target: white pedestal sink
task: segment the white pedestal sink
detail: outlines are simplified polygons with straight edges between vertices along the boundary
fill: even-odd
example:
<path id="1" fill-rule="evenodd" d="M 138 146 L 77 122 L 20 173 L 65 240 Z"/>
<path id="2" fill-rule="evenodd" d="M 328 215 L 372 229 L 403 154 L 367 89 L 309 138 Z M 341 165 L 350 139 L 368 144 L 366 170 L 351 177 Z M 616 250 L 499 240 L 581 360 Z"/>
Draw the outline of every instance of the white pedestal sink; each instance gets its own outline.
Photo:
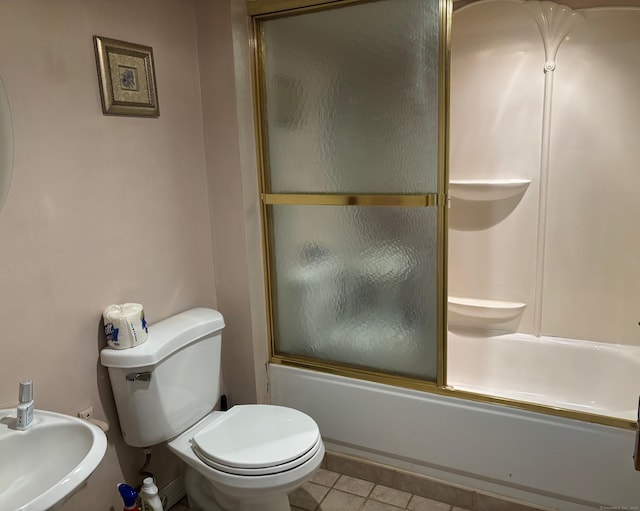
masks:
<path id="1" fill-rule="evenodd" d="M 26 431 L 15 430 L 16 408 L 0 410 L 0 509 L 20 511 L 45 511 L 53 507 L 70 495 L 88 478 L 103 458 L 107 443 L 105 434 L 101 429 L 85 420 L 57 413 L 38 410 L 34 411 L 33 425 Z"/>

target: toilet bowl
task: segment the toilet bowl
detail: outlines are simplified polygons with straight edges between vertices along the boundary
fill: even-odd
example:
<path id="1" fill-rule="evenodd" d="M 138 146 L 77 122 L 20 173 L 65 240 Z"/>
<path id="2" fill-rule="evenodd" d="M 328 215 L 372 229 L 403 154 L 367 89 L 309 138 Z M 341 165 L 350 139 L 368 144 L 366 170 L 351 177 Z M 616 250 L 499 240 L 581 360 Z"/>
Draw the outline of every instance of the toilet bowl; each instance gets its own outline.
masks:
<path id="1" fill-rule="evenodd" d="M 126 443 L 138 447 L 147 447 L 166 442 L 171 451 L 185 463 L 185 485 L 191 505 L 204 511 L 290 511 L 287 494 L 303 484 L 319 466 L 324 456 L 324 447 L 317 424 L 311 417 L 297 410 L 273 405 L 238 405 L 225 412 L 212 411 L 220 396 L 220 367 L 222 315 L 210 309 L 192 309 L 150 326 L 146 343 L 124 350 L 105 349 L 101 351 L 101 363 L 108 368 L 122 432 Z"/>
<path id="2" fill-rule="evenodd" d="M 190 475 L 191 485 L 202 486 L 201 477 L 210 482 L 220 493 L 217 499 L 215 492 L 191 492 L 190 499 L 205 511 L 219 509 L 245 511 L 278 511 L 289 510 L 287 494 L 302 485 L 320 465 L 324 455 L 324 447 L 315 422 L 305 414 L 288 408 L 268 405 L 243 405 L 234 407 L 227 412 L 214 412 L 194 426 L 168 443 L 169 448 L 196 473 Z"/>

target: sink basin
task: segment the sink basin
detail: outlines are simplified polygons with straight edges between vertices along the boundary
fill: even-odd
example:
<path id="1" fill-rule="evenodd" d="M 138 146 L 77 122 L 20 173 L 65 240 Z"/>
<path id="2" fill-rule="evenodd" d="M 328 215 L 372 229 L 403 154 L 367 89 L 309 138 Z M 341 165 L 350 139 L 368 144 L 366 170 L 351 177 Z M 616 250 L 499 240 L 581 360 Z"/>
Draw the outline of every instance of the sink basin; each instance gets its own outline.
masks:
<path id="1" fill-rule="evenodd" d="M 105 434 L 101 429 L 85 420 L 53 412 L 34 410 L 33 425 L 26 431 L 15 430 L 16 418 L 16 408 L 0 410 L 0 493 L 0 509 L 20 511 L 45 511 L 53 507 L 70 495 L 88 478 L 103 458 L 107 443 Z"/>

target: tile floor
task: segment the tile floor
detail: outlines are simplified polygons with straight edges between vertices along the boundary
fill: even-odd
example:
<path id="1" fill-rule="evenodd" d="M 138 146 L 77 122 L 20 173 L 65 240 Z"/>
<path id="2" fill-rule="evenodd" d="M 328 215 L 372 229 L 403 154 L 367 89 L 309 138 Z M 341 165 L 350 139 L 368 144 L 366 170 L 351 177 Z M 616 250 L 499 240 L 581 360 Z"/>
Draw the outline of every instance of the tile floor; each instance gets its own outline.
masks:
<path id="1" fill-rule="evenodd" d="M 311 480 L 289 495 L 292 511 L 397 511 L 401 510 L 422 511 L 467 511 L 462 509 L 406 492 L 401 491 L 368 481 L 344 475 L 324 469 L 319 469 L 314 475 Z"/>
<path id="2" fill-rule="evenodd" d="M 323 469 L 319 469 L 308 482 L 288 496 L 293 511 L 398 511 L 402 510 L 419 511 L 467 511 L 463 509 L 377 484 Z M 170 511 L 188 511 L 188 501 L 184 500 L 172 507 Z"/>

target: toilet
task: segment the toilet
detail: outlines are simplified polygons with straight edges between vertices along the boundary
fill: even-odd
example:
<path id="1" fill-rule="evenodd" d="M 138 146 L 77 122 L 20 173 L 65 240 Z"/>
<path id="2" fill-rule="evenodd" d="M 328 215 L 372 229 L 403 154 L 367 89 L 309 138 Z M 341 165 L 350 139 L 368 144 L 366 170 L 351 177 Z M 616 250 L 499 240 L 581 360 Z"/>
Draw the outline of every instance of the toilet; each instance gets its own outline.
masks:
<path id="1" fill-rule="evenodd" d="M 220 313 L 211 309 L 198 308 L 183 312 L 150 326 L 148 340 L 136 347 L 120 350 L 106 348 L 101 351 L 101 362 L 108 370 L 122 432 L 126 443 L 135 447 L 150 447 L 164 442 L 185 464 L 185 485 L 191 508 L 207 511 L 290 511 L 287 494 L 301 486 L 320 465 L 324 455 L 324 447 L 317 424 L 311 417 L 297 410 L 273 405 L 237 405 L 224 412 L 213 410 L 221 394 L 221 335 L 225 320 Z"/>

